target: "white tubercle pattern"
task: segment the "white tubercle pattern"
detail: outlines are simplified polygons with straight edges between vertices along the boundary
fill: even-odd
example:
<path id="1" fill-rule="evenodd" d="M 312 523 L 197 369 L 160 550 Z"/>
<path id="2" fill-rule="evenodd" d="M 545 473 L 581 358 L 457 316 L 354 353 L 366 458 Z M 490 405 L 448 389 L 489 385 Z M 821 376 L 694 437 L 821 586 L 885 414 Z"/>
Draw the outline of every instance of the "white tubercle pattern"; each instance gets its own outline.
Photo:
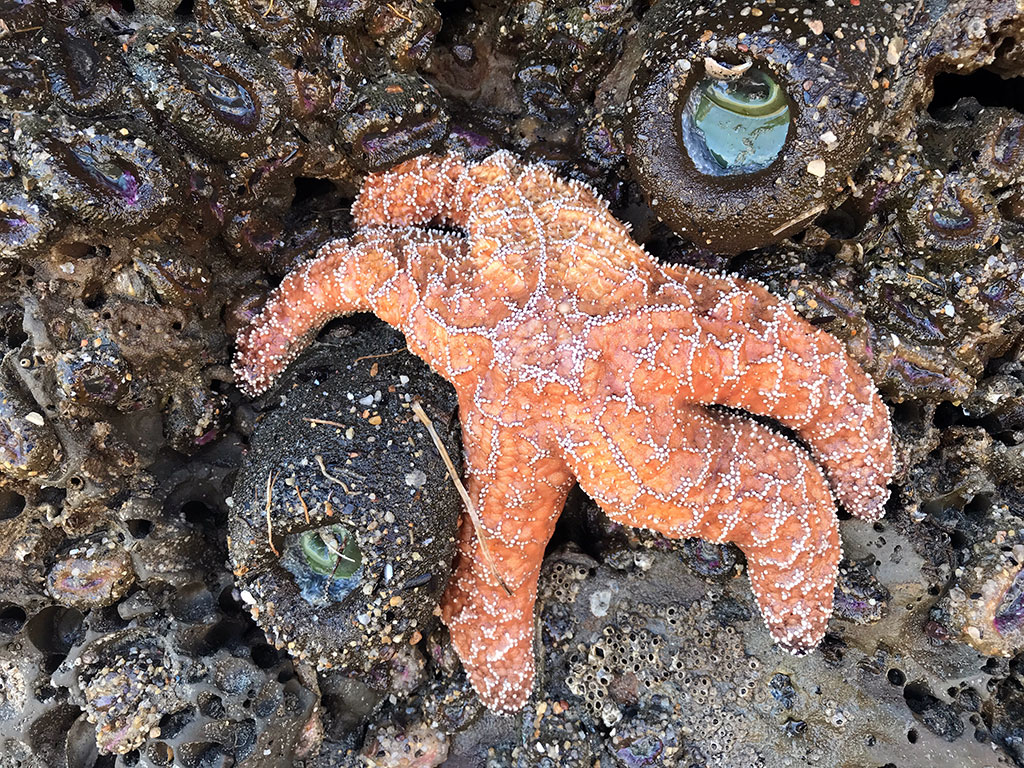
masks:
<path id="1" fill-rule="evenodd" d="M 883 513 L 894 464 L 888 411 L 870 380 L 833 337 L 814 328 L 758 282 L 658 263 L 636 244 L 592 189 L 500 152 L 475 165 L 455 156 L 419 157 L 367 178 L 353 211 L 358 234 L 350 240 L 333 242 L 286 278 L 248 329 L 239 334 L 235 368 L 240 384 L 250 395 L 264 391 L 330 317 L 367 310 L 404 332 L 410 349 L 454 385 L 459 397 L 469 493 L 478 510 L 498 574 L 493 573 L 468 520 L 462 523 L 458 561 L 442 604 L 442 616 L 482 701 L 495 711 L 514 711 L 526 703 L 534 680 L 533 609 L 543 551 L 574 481 L 614 520 L 669 535 L 735 543 L 745 552 L 753 591 L 768 629 L 779 645 L 800 654 L 820 643 L 830 614 L 841 551 L 834 495 L 853 515 L 874 520 Z M 797 432 L 812 454 L 739 411 L 770 417 Z"/>

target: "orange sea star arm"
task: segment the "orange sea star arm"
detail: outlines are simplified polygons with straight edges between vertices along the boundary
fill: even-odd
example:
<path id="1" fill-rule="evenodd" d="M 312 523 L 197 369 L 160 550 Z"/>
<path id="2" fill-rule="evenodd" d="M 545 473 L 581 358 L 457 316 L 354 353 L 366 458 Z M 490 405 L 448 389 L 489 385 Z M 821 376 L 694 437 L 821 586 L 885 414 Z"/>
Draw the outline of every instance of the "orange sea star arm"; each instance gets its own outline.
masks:
<path id="1" fill-rule="evenodd" d="M 466 225 L 468 208 L 467 202 L 476 189 L 467 188 L 466 165 L 461 158 L 454 156 L 421 155 L 406 161 L 390 169 L 368 176 L 352 208 L 354 224 L 357 228 L 372 227 L 423 227 L 434 221 L 443 221 L 458 226 Z"/>
<path id="2" fill-rule="evenodd" d="M 455 569 L 442 602 L 442 617 L 467 672 L 485 704 L 494 711 L 516 711 L 524 705 L 532 689 L 534 673 L 533 614 L 539 573 L 545 548 L 573 481 L 563 461 L 527 429 L 509 429 L 469 408 L 462 409 L 466 450 L 468 491 L 480 515 L 490 558 L 485 557 L 470 519 L 464 514 Z"/>
<path id="3" fill-rule="evenodd" d="M 644 307 L 593 329 L 590 344 L 597 352 L 596 365 L 608 372 L 604 380 L 614 382 L 638 402 L 668 410 L 681 401 L 724 405 L 771 417 L 799 434 L 826 470 L 838 498 L 852 514 L 872 520 L 882 515 L 894 464 L 889 413 L 867 375 L 850 359 L 836 339 L 817 329 L 759 284 L 726 275 L 715 275 L 683 268 L 665 268 L 662 280 Z"/>
<path id="4" fill-rule="evenodd" d="M 623 524 L 653 530 L 673 538 L 696 536 L 712 541 L 736 543 L 747 556 L 749 573 L 762 615 L 774 639 L 788 649 L 800 652 L 813 648 L 823 636 L 831 610 L 840 550 L 835 506 L 824 476 L 806 453 L 762 425 L 744 417 L 686 404 L 677 411 L 670 431 L 666 431 L 659 414 L 633 410 L 613 401 L 591 415 L 592 427 L 578 423 L 562 437 L 563 450 L 584 491 L 594 498 L 612 519 Z"/>
<path id="5" fill-rule="evenodd" d="M 447 261 L 457 261 L 469 248 L 461 237 L 416 229 L 379 229 L 364 231 L 351 240 L 337 240 L 323 246 L 315 257 L 290 273 L 270 295 L 262 311 L 237 338 L 234 368 L 240 385 L 250 396 L 264 392 L 310 342 L 317 331 L 330 319 L 357 312 L 371 312 L 406 334 L 412 350 L 427 361 L 444 376 L 447 371 L 448 339 L 442 328 L 425 313 L 421 301 L 430 271 Z"/>

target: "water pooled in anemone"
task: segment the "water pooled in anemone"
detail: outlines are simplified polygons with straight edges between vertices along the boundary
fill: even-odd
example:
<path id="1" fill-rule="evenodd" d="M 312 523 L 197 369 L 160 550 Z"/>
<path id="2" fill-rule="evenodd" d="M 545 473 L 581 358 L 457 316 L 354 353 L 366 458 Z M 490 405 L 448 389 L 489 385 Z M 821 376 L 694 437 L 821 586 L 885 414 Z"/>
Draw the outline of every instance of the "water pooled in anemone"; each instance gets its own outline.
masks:
<path id="1" fill-rule="evenodd" d="M 780 86 L 769 75 L 757 70 L 750 70 L 731 80 L 707 76 L 692 89 L 682 114 L 681 136 L 687 152 L 700 172 L 714 176 L 747 174 L 764 169 L 776 159 L 784 146 L 790 129 L 791 117 L 788 99 Z"/>
<path id="2" fill-rule="evenodd" d="M 341 601 L 360 584 L 363 575 L 362 556 L 356 538 L 347 528 L 338 523 L 287 536 L 280 562 L 283 567 L 291 573 L 300 589 L 302 597 L 308 602 L 315 605 Z"/>

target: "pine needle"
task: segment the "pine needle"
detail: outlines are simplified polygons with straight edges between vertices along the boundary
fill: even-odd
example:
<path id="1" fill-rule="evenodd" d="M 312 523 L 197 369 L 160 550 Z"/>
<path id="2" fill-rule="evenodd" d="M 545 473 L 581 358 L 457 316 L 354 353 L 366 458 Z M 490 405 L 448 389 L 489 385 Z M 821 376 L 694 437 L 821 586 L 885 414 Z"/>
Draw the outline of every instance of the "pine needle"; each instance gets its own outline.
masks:
<path id="1" fill-rule="evenodd" d="M 464 503 L 474 527 L 475 532 L 480 543 L 481 551 L 489 569 L 507 595 L 511 597 L 512 593 L 498 572 L 490 552 L 483 526 L 476 509 L 468 494 L 444 445 L 418 400 L 413 400 L 411 404 L 412 410 L 428 431 Z"/>

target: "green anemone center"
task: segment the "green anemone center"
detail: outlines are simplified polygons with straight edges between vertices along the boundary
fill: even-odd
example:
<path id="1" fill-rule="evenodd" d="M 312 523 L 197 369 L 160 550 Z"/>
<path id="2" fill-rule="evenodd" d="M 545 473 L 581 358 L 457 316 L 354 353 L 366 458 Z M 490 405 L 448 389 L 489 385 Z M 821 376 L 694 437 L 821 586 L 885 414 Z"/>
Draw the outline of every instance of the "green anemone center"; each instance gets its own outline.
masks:
<path id="1" fill-rule="evenodd" d="M 750 173 L 764 169 L 776 159 L 785 145 L 791 121 L 789 101 L 781 87 L 765 73 L 757 70 L 750 70 L 733 79 L 706 77 L 692 89 L 682 115 L 682 137 L 685 148 L 699 171 L 708 175 L 732 175 Z"/>
<path id="2" fill-rule="evenodd" d="M 335 524 L 321 529 L 307 531 L 301 534 L 299 542 L 304 557 L 311 570 L 319 575 L 343 579 L 347 578 L 355 574 L 361 564 L 361 553 L 354 536 L 343 526 Z"/>

